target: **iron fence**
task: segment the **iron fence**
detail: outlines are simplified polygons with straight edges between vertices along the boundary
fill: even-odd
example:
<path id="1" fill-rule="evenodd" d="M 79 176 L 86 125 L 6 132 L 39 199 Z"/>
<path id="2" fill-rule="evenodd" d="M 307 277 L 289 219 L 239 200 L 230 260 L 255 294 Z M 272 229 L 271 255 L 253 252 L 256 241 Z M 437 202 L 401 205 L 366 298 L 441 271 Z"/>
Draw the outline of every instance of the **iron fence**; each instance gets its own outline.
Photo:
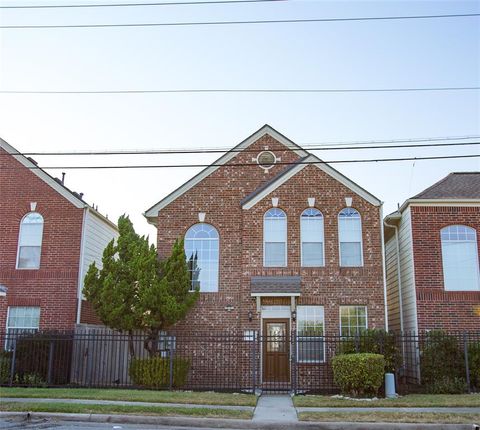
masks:
<path id="1" fill-rule="evenodd" d="M 386 370 L 395 373 L 399 391 L 406 392 L 425 390 L 480 391 L 480 333 L 452 333 L 434 332 L 417 334 L 411 333 L 398 334 L 379 332 L 369 332 L 354 336 L 327 335 L 323 336 L 263 336 L 254 331 L 224 334 L 206 333 L 161 333 L 156 341 L 147 345 L 147 336 L 143 333 L 120 333 L 105 329 L 88 328 L 71 332 L 11 332 L 0 334 L 0 385 L 15 386 L 58 386 L 232 391 L 236 392 L 283 391 L 298 393 L 332 393 L 339 392 L 333 378 L 332 361 L 335 355 L 342 353 L 369 352 L 384 354 L 386 361 Z"/>

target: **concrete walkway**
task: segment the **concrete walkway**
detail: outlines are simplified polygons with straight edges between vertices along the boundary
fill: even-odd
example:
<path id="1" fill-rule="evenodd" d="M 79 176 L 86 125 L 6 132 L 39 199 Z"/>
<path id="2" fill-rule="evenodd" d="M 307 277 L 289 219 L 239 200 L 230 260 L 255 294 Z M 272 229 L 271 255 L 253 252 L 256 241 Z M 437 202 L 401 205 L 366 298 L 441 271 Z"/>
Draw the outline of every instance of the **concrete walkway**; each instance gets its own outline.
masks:
<path id="1" fill-rule="evenodd" d="M 152 402 L 130 401 L 102 400 L 80 399 L 74 399 L 56 398 L 52 399 L 46 398 L 16 398 L 0 397 L 0 402 L 31 403 L 73 403 L 89 405 L 89 404 L 100 405 L 117 405 L 140 406 L 172 407 L 175 408 L 197 408 L 216 409 L 239 410 L 252 411 L 256 408 L 252 406 L 241 406 L 219 405 L 184 404 L 178 403 L 158 403 Z"/>
<path id="2" fill-rule="evenodd" d="M 266 422 L 289 423 L 298 422 L 297 414 L 291 398 L 289 395 L 263 395 L 259 397 L 254 413 L 253 420 L 255 422 Z"/>

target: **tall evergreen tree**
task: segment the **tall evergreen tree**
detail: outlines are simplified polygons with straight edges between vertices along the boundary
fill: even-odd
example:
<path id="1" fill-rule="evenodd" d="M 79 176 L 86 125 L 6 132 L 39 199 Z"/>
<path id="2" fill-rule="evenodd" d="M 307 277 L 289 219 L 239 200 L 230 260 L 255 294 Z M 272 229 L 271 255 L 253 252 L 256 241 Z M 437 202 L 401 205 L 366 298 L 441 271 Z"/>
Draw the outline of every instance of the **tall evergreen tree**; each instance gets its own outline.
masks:
<path id="1" fill-rule="evenodd" d="M 183 246 L 183 240 L 177 240 L 173 247 L 171 256 L 159 263 L 155 246 L 149 244 L 147 238 L 136 233 L 128 216 L 121 216 L 118 222 L 119 236 L 116 242 L 112 240 L 104 250 L 101 271 L 96 267 L 95 262 L 91 264 L 85 278 L 84 291 L 86 298 L 92 305 L 102 322 L 109 327 L 129 334 L 129 350 L 131 357 L 134 353 L 133 330 L 145 330 L 148 336 L 145 342 L 145 347 L 153 357 L 158 351 L 158 334 L 183 318 L 198 298 L 198 291 L 190 292 L 191 281 Z"/>
<path id="2" fill-rule="evenodd" d="M 154 247 L 149 247 L 147 238 L 137 235 L 128 216 L 121 216 L 118 221 L 119 236 L 116 241 L 112 240 L 104 250 L 101 271 L 96 267 L 95 262 L 91 264 L 85 278 L 84 287 L 84 293 L 86 298 L 92 305 L 102 322 L 109 327 L 129 334 L 129 353 L 134 356 L 133 331 L 140 327 L 142 319 L 141 310 L 138 305 L 138 291 L 143 283 L 149 284 L 155 281 L 156 275 L 156 253 Z"/>
<path id="3" fill-rule="evenodd" d="M 184 318 L 189 310 L 195 303 L 200 295 L 198 289 L 191 291 L 191 280 L 184 250 L 184 239 L 177 239 L 174 244 L 170 256 L 160 263 L 160 274 L 159 281 L 147 288 L 142 287 L 139 291 L 140 305 L 143 311 L 143 320 L 144 328 L 149 334 L 144 346 L 149 352 L 150 355 L 155 355 L 158 348 L 158 344 L 157 340 L 161 331 L 169 328 L 176 322 Z"/>

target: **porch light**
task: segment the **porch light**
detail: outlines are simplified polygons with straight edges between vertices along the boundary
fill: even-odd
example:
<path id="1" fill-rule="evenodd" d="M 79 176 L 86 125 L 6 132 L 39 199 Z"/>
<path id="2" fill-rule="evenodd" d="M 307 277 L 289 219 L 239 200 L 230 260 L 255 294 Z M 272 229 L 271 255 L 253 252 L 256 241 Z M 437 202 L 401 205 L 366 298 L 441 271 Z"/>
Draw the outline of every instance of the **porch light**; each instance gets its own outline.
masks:
<path id="1" fill-rule="evenodd" d="M 249 311 L 248 314 L 248 318 L 249 322 L 252 322 L 253 316 L 252 311 Z"/>
<path id="2" fill-rule="evenodd" d="M 293 310 L 291 313 L 291 317 L 292 321 L 296 321 L 297 313 L 296 315 L 296 310 Z"/>

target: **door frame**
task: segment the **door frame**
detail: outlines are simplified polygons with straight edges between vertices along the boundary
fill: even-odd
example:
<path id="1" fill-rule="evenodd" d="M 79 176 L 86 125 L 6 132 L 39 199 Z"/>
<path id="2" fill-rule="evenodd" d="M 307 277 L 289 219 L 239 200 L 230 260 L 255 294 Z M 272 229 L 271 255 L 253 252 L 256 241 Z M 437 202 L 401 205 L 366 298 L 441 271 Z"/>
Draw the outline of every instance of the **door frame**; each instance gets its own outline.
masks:
<path id="1" fill-rule="evenodd" d="M 285 342 L 287 349 L 287 381 L 274 381 L 272 382 L 285 383 L 291 383 L 291 352 L 290 337 L 291 323 L 291 319 L 279 317 L 275 318 L 270 318 L 262 318 L 261 327 L 262 332 L 261 357 L 261 366 L 262 370 L 261 375 L 261 383 L 267 383 L 273 381 L 265 381 L 264 379 L 266 363 L 266 354 L 265 350 L 268 340 L 263 336 L 266 336 L 264 328 L 267 323 L 286 323 L 286 329 Z"/>

